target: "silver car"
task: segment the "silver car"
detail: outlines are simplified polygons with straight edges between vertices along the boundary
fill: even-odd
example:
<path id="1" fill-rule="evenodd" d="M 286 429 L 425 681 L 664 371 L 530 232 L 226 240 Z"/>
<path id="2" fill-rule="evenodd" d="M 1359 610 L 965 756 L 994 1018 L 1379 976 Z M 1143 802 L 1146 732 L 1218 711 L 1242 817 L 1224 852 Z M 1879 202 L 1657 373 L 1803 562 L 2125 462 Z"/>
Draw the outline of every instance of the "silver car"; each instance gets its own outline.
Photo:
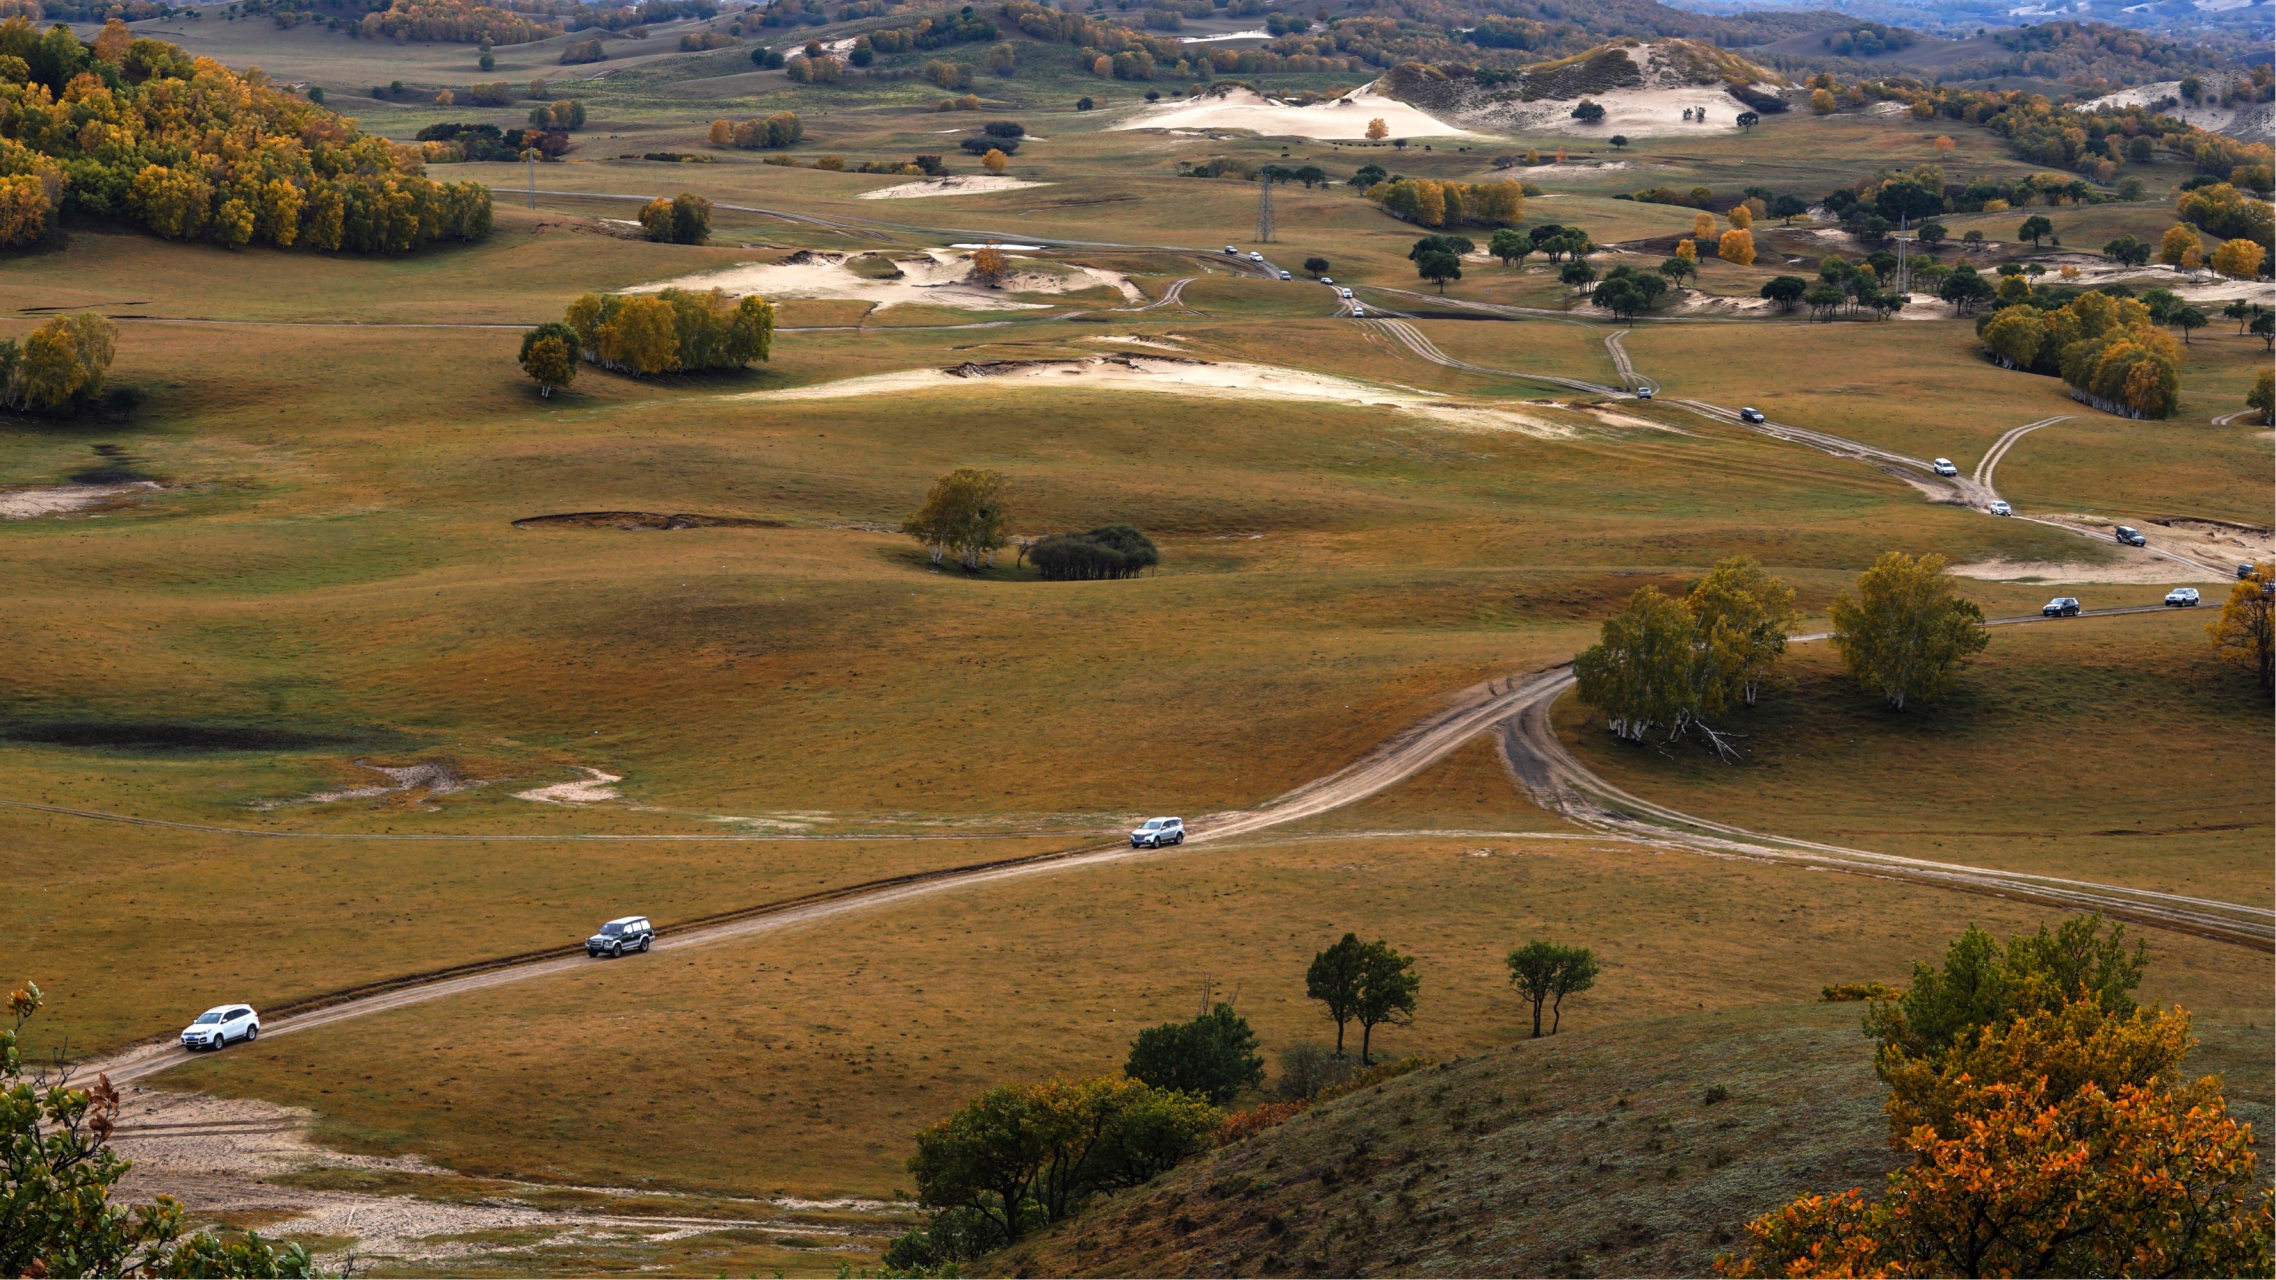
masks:
<path id="1" fill-rule="evenodd" d="M 1129 834 L 1133 848 L 1157 848 L 1167 845 L 1182 844 L 1185 834 L 1182 818 L 1174 817 L 1158 817 L 1149 819 Z"/>
<path id="2" fill-rule="evenodd" d="M 216 1006 L 200 1015 L 180 1033 L 180 1043 L 188 1050 L 218 1050 L 233 1041 L 250 1042 L 257 1039 L 260 1030 L 258 1014 L 247 1004 Z"/>

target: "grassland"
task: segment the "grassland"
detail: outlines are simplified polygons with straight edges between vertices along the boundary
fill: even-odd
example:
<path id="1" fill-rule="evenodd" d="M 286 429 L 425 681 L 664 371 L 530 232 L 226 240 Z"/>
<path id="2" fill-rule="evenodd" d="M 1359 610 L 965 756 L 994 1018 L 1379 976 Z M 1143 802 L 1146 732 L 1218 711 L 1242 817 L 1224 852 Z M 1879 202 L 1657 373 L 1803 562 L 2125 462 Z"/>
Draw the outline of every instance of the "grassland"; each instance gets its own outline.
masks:
<path id="1" fill-rule="evenodd" d="M 9 264 L 5 337 L 55 308 L 121 316 L 115 382 L 140 394 L 131 414 L 0 423 L 0 481 L 14 488 L 125 474 L 165 487 L 101 516 L 8 523 L 0 800 L 184 824 L 164 827 L 0 806 L 0 871 L 30 907 L 20 937 L 52 1002 L 37 1048 L 105 1049 L 166 1032 L 215 999 L 278 1000 L 569 940 L 626 909 L 674 920 L 880 875 L 1091 842 L 1134 815 L 1247 807 L 1343 765 L 1477 681 L 1562 660 L 1637 586 L 1680 587 L 1719 557 L 1749 553 L 1794 582 L 1811 617 L 1885 547 L 1976 559 L 2093 561 L 2101 552 L 2063 532 L 1931 504 L 1879 472 L 1671 411 L 1623 404 L 1610 420 L 1559 389 L 1424 362 L 1374 329 L 1334 319 L 1325 288 L 1232 275 L 1214 247 L 1250 236 L 1253 187 L 1177 176 L 1177 162 L 1217 156 L 1474 180 L 1504 145 L 1398 152 L 1266 139 L 1103 132 L 1136 94 L 1043 68 L 997 88 L 1034 134 L 1012 171 L 1050 185 L 946 200 L 861 201 L 896 178 L 761 165 L 751 152 L 681 166 L 615 158 L 660 149 L 702 152 L 705 121 L 795 106 L 809 121 L 800 156 L 906 157 L 985 116 L 929 112 L 930 93 L 798 89 L 729 52 L 616 59 L 570 162 L 542 169 L 540 210 L 506 207 L 488 242 L 391 261 L 225 251 L 91 229 Z M 1274 1050 L 1325 1034 L 1298 981 L 1311 951 L 1346 928 L 1385 937 L 1422 958 L 1426 1013 L 1392 1045 L 1448 1058 L 1504 1051 L 1518 1027 L 1498 956 L 1536 933 L 1598 947 L 1612 971 L 1577 1014 L 1576 1054 L 1726 1053 L 1772 1092 L 1781 1061 L 1805 1064 L 1793 1088 L 1839 1115 L 1803 1164 L 1844 1173 L 1863 1104 L 1845 1016 L 1800 1007 L 1827 980 L 1897 980 L 1967 922 L 2025 930 L 2041 917 L 2012 904 L 1605 842 L 1523 802 L 1484 742 L 1364 804 L 1246 842 L 935 899 L 811 929 L 584 971 L 230 1051 L 165 1082 L 310 1106 L 328 1142 L 435 1159 L 465 1178 L 625 1184 L 698 1196 L 894 1192 L 911 1131 L 995 1080 L 1115 1069 L 1134 1030 L 1231 992 Z M 2258 901 L 2267 899 L 2267 719 L 2180 616 L 2005 631 L 1951 702 L 1891 719 L 1842 688 L 1822 651 L 1798 651 L 1749 729 L 1747 766 L 1609 750 L 1566 709 L 1566 740 L 1621 786 L 1698 813 L 1792 835 Z M 1969 466 L 2005 428 L 2064 412 L 2001 465 L 2001 489 L 2027 507 L 2266 522 L 2266 433 L 2196 425 L 2238 403 L 2259 347 L 2199 334 L 2174 422 L 2119 422 L 1979 359 L 1966 321 L 1829 324 L 1639 324 L 1626 347 L 1669 390 Z M 1050 256 L 1128 272 L 1150 298 L 1187 276 L 1184 308 L 1009 313 L 792 300 L 771 362 L 746 374 L 637 383 L 592 369 L 547 401 L 512 366 L 521 326 L 556 317 L 573 297 L 814 248 L 932 247 L 986 233 L 1092 242 Z M 769 392 L 880 372 L 1131 350 L 1132 334 L 1198 359 L 1289 366 L 1528 412 L 1556 430 L 1466 428 L 1376 405 L 1025 388 L 770 403 Z M 1688 228 L 1690 211 L 1610 198 L 1648 184 L 1823 190 L 1922 151 L 1918 128 L 1847 116 L 1638 145 L 1621 168 L 1552 181 L 1527 214 L 1627 240 Z M 895 529 L 939 472 L 964 463 L 1006 473 L 1021 535 L 1129 520 L 1163 546 L 1161 571 L 1126 583 L 1043 584 L 1024 566 L 941 574 Z M 2156 997 L 2190 1005 L 2247 1103 L 2266 1108 L 2267 1065 L 2242 1050 L 2268 1022 L 2265 962 L 2207 942 L 2157 936 Z M 478 79 L 465 48 L 387 45 L 204 18 L 199 50 L 340 86 Z M 1338 279 L 1414 288 L 1409 228 L 1339 187 L 1278 191 L 1279 262 L 1323 254 Z M 1418 320 L 1447 354 L 1485 367 L 1608 379 L 1602 324 Z M 605 1256 L 500 1248 L 491 1270 L 830 1270 L 837 1254 L 717 1235 Z M 703 248 L 624 239 L 626 195 L 685 189 L 729 205 Z M 1682 1212 L 1702 1224 L 1792 1188 L 1780 1161 L 1744 1150 Z M 732 516 L 757 524 L 670 532 L 514 525 L 530 515 L 616 510 Z M 1486 264 L 1448 291 L 1457 298 L 1553 304 L 1554 281 Z M 514 123 L 520 110 L 346 103 L 392 137 L 444 118 Z M 571 808 L 515 798 L 593 769 L 615 775 L 623 799 Z M 480 785 L 318 801 L 416 763 Z M 2162 230 L 2166 206 L 2102 206 L 2066 237 Z M 2025 172 L 1981 131 L 1959 130 L 1951 172 Z M 2054 584 L 1966 583 L 1990 613 L 2035 608 Z M 1639 1099 L 1704 1088 L 1679 1062 L 1636 1068 Z M 1627 1262 L 1690 1267 L 1704 1245 L 1672 1234 Z M 556 73 L 536 47 L 502 50 L 497 79 Z M 1749 293 L 1761 271 L 1710 263 L 1710 288 Z M 483 1196 L 498 1185 L 422 1182 L 375 1189 Z M 518 188 L 516 166 L 438 168 Z M 2154 600 L 2147 586 L 2099 588 L 2098 604 Z"/>

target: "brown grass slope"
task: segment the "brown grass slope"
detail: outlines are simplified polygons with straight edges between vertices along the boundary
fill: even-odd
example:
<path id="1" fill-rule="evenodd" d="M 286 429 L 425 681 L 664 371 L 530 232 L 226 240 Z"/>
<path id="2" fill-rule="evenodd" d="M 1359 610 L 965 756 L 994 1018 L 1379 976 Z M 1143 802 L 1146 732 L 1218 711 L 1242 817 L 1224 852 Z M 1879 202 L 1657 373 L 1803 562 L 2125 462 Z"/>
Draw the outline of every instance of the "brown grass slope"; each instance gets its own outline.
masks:
<path id="1" fill-rule="evenodd" d="M 1750 1218 L 1801 1192 L 1875 1186 L 1891 1165 L 1869 1049 L 1857 1031 L 1858 1005 L 1768 1006 L 1575 1030 L 1429 1068 L 1331 1103 L 1116 1198 L 980 1265 L 980 1273 L 1030 1275 L 1701 1275 Z"/>

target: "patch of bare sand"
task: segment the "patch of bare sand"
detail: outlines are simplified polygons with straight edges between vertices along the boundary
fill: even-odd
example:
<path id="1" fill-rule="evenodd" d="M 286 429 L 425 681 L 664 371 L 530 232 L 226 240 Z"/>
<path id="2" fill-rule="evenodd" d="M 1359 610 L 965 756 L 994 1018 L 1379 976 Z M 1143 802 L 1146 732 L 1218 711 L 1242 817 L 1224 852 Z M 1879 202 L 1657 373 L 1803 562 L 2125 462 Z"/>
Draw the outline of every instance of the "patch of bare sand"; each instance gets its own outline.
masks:
<path id="1" fill-rule="evenodd" d="M 814 1201 L 710 1198 L 680 1215 L 670 1213 L 673 1197 L 623 1188 L 572 1188 L 606 1197 L 642 1201 L 638 1215 L 546 1208 L 516 1199 L 517 1192 L 558 1197 L 562 1187 L 496 1180 L 488 1188 L 497 1193 L 474 1198 L 445 1170 L 419 1158 L 358 1155 L 321 1148 L 311 1139 L 313 1112 L 252 1099 L 229 1098 L 126 1085 L 112 1146 L 133 1163 L 118 1189 L 122 1201 L 146 1204 L 165 1194 L 183 1201 L 193 1224 L 253 1221 L 269 1237 L 319 1236 L 353 1242 L 328 1258 L 352 1255 L 360 1262 L 431 1263 L 517 1254 L 561 1246 L 664 1242 L 729 1229 L 781 1232 L 808 1238 L 850 1235 L 844 1227 L 783 1218 L 782 1213 L 821 1208 L 858 1212 L 887 1212 L 892 1206 L 870 1201 Z M 330 1170 L 395 1175 L 405 1193 L 385 1194 L 287 1185 L 273 1180 Z M 509 1230 L 531 1235 L 526 1243 L 508 1245 L 482 1239 L 483 1234 Z M 419 1194 L 424 1178 L 437 1178 L 430 1194 Z"/>
<path id="2" fill-rule="evenodd" d="M 157 482 L 141 481 L 119 485 L 69 485 L 30 489 L 0 490 L 0 519 L 25 519 L 67 515 L 126 505 L 125 499 L 162 488 Z"/>
<path id="3" fill-rule="evenodd" d="M 849 266 L 852 255 L 802 250 L 774 263 L 753 262 L 637 286 L 630 293 L 655 292 L 666 288 L 719 289 L 732 296 L 757 295 L 771 299 L 802 298 L 867 301 L 882 308 L 915 304 L 975 310 L 1047 309 L 1051 304 L 1019 300 L 1011 295 L 1074 292 L 1103 285 L 1117 289 L 1129 301 L 1144 301 L 1144 294 L 1119 273 L 1097 268 L 1009 256 L 1012 272 L 997 289 L 971 281 L 971 254 L 928 249 L 891 256 L 892 275 L 860 274 Z"/>
<path id="4" fill-rule="evenodd" d="M 1053 184 L 999 175 L 950 175 L 942 177 L 900 184 L 861 193 L 858 198 L 866 200 L 912 199 L 981 194 L 1045 186 Z"/>
<path id="5" fill-rule="evenodd" d="M 1008 387 L 1054 389 L 1101 389 L 1210 398 L 1339 404 L 1393 409 L 1454 430 L 1514 432 L 1548 438 L 1566 438 L 1578 434 L 1578 424 L 1498 405 L 1480 404 L 1410 387 L 1381 385 L 1296 369 L 1237 362 L 1220 363 L 1133 354 L 1112 354 L 1071 360 L 971 363 L 947 369 L 926 368 L 857 377 L 788 390 L 743 394 L 730 399 L 824 399 L 903 394 L 922 391 L 999 393 Z"/>
<path id="6" fill-rule="evenodd" d="M 1243 87 L 1151 107 L 1114 126 L 1110 130 L 1164 129 L 1169 130 L 1240 129 L 1267 136 L 1293 136 L 1316 140 L 1352 140 L 1365 138 L 1371 120 L 1382 119 L 1393 137 L 1471 137 L 1486 136 L 1455 126 L 1407 103 L 1375 93 L 1372 86 L 1324 103 L 1302 106 L 1263 96 Z"/>
<path id="7" fill-rule="evenodd" d="M 1541 178 L 1569 178 L 1588 177 L 1607 172 L 1630 169 L 1634 166 L 1628 161 L 1606 161 L 1595 163 L 1566 162 L 1527 166 L 1522 164 L 1495 170 L 1490 176 L 1497 179 L 1530 180 Z"/>
<path id="8" fill-rule="evenodd" d="M 539 803 L 574 805 L 601 803 L 623 798 L 613 785 L 623 780 L 621 775 L 615 775 L 587 766 L 578 766 L 585 778 L 546 786 L 515 793 L 514 798 Z"/>
<path id="9" fill-rule="evenodd" d="M 487 785 L 486 781 L 465 779 L 446 762 L 424 762 L 406 766 L 378 766 L 365 761 L 355 761 L 356 767 L 381 774 L 389 779 L 388 783 L 321 791 L 285 800 L 256 801 L 254 809 L 269 810 L 295 804 L 322 804 L 350 800 L 379 798 L 423 789 L 429 799 Z"/>
<path id="10" fill-rule="evenodd" d="M 1956 576 L 1985 581 L 2044 583 L 2052 585 L 2095 584 L 2162 585 L 2170 582 L 2203 580 L 2171 561 L 2145 556 L 2137 560 L 2107 563 L 2080 561 L 2021 561 L 1998 559 L 1950 565 L 1947 571 Z"/>

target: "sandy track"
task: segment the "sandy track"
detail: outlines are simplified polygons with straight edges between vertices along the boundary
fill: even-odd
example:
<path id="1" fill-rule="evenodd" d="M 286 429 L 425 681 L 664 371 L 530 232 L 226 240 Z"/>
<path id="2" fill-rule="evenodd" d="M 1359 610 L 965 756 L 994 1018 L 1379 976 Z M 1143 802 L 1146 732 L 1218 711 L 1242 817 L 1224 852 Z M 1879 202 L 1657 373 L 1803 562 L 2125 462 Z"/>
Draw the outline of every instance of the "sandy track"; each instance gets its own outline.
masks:
<path id="1" fill-rule="evenodd" d="M 1704 853 L 1786 863 L 1935 886 L 2076 911 L 2097 911 L 2114 918 L 2267 951 L 2276 951 L 2276 911 L 2261 907 L 2091 882 L 1913 858 L 1765 834 L 1683 813 L 1626 792 L 1593 774 L 1562 745 L 1550 726 L 1550 706 L 1575 682 L 1568 663 L 1526 678 L 1500 726 L 1499 745 L 1512 771 L 1536 802 L 1589 828 Z M 2161 612 L 2161 605 L 2090 611 L 2093 617 Z M 1986 625 L 2021 625 L 2045 621 L 2037 615 L 1990 620 Z M 1798 644 L 1825 638 L 1814 635 L 1793 637 Z"/>
<path id="2" fill-rule="evenodd" d="M 1551 375 L 1495 369 L 1458 360 L 1447 355 L 1406 319 L 1380 319 L 1363 321 L 1389 333 L 1403 345 L 1422 358 L 1444 366 L 1550 384 L 1590 393 L 1619 396 L 1629 394 L 1620 389 L 1586 381 Z"/>
<path id="3" fill-rule="evenodd" d="M 1986 452 L 1973 471 L 1973 480 L 1996 498 L 1997 494 L 1994 477 L 1997 465 L 2024 435 L 2059 422 L 2070 420 L 2074 415 L 2064 414 L 2054 416 L 2013 428 L 2002 434 Z"/>

